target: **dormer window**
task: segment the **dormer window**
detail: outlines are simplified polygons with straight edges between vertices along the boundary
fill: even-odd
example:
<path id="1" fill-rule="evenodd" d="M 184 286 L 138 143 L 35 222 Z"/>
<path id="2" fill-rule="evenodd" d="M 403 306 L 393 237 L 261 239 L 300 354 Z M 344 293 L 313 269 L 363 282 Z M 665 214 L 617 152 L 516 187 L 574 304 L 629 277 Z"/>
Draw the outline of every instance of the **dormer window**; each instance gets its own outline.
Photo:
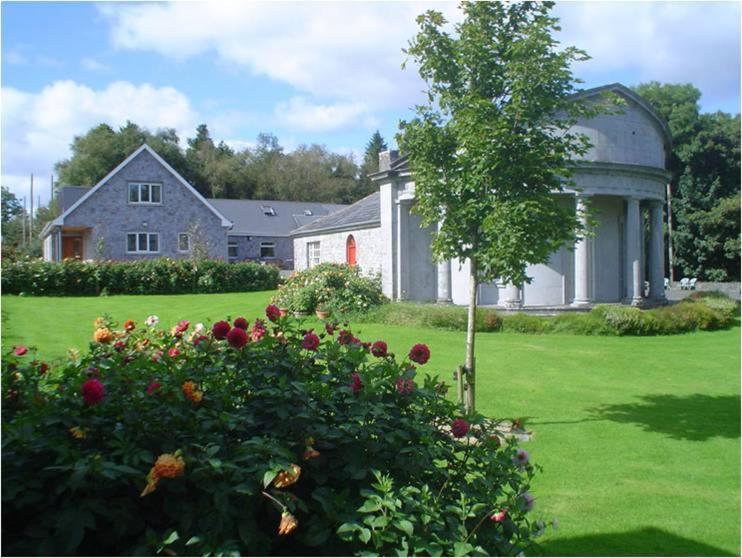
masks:
<path id="1" fill-rule="evenodd" d="M 162 204 L 162 184 L 158 183 L 151 183 L 133 182 L 128 184 L 128 204 Z"/>
<path id="2" fill-rule="evenodd" d="M 269 216 L 274 216 L 277 214 L 276 213 L 273 207 L 269 206 L 261 206 L 262 212 L 263 210 L 264 215 Z"/>

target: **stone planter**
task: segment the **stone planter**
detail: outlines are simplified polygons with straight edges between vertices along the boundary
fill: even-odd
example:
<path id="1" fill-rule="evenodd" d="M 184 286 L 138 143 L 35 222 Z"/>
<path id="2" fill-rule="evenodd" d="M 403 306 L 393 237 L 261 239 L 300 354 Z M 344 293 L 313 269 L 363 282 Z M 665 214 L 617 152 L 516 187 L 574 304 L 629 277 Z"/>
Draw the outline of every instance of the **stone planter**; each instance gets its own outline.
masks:
<path id="1" fill-rule="evenodd" d="M 308 313 L 304 311 L 294 311 L 293 314 L 294 317 L 299 318 L 308 316 Z"/>
<path id="2" fill-rule="evenodd" d="M 331 312 L 329 311 L 316 310 L 315 313 L 318 319 L 324 320 L 328 318 L 331 314 Z"/>
<path id="3" fill-rule="evenodd" d="M 289 310 L 288 308 L 279 308 L 280 316 L 280 317 L 284 317 L 288 314 Z"/>

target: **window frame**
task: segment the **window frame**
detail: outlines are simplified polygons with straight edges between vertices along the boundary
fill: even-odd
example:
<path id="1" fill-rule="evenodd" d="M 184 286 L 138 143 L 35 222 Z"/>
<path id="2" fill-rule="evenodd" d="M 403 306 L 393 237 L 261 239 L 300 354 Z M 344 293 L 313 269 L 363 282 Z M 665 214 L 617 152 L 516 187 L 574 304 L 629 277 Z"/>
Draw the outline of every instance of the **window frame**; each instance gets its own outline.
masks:
<path id="1" fill-rule="evenodd" d="M 260 259 L 276 259 L 275 251 L 276 247 L 276 242 L 271 242 L 267 241 L 263 242 L 261 241 L 259 246 L 260 254 Z M 273 255 L 269 256 L 263 256 L 263 248 L 271 248 Z"/>
<path id="2" fill-rule="evenodd" d="M 236 241 L 229 241 L 228 239 L 227 251 L 228 261 L 231 262 L 237 261 L 239 257 L 238 251 L 239 247 L 239 243 Z M 236 251 L 234 256 L 233 257 L 230 253 L 230 248 L 235 248 Z"/>
<path id="3" fill-rule="evenodd" d="M 179 232 L 177 238 L 177 251 L 180 253 L 190 253 L 192 249 L 191 234 L 187 232 Z M 184 236 L 187 238 L 187 245 L 188 245 L 187 249 L 181 249 L 181 237 Z"/>
<path id="4" fill-rule="evenodd" d="M 127 204 L 132 205 L 162 205 L 163 201 L 163 184 L 160 182 L 139 182 L 133 181 L 127 183 Z M 156 186 L 159 190 L 159 201 L 155 202 L 151 201 L 153 197 L 153 187 Z M 146 187 L 147 193 L 148 201 L 142 201 L 142 187 Z M 137 196 L 135 201 L 132 200 L 132 187 L 136 187 Z"/>
<path id="5" fill-rule="evenodd" d="M 133 232 L 127 232 L 125 242 L 127 254 L 141 255 L 142 254 L 157 254 L 161 253 L 160 232 L 144 231 L 135 231 Z M 132 251 L 129 248 L 129 237 L 135 236 L 135 243 L 136 249 Z M 156 238 L 157 250 L 150 250 L 151 240 L 152 236 Z M 146 238 L 145 243 L 145 250 L 141 250 L 141 235 L 145 235 Z"/>
<path id="6" fill-rule="evenodd" d="M 321 245 L 320 241 L 311 241 L 306 243 L 307 269 L 310 269 L 320 264 L 321 262 Z"/>

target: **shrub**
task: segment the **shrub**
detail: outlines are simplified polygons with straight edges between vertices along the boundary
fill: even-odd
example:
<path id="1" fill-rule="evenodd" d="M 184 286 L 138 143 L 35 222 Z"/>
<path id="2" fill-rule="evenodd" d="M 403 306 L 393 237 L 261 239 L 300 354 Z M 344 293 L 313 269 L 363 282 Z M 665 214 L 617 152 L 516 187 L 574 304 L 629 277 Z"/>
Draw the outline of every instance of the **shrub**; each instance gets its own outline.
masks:
<path id="1" fill-rule="evenodd" d="M 505 316 L 503 322 L 502 331 L 509 332 L 538 334 L 547 332 L 547 318 L 539 316 L 531 315 L 519 312 Z"/>
<path id="2" fill-rule="evenodd" d="M 2 543 L 7 555 L 157 555 L 221 555 L 226 554 L 321 555 L 380 554 L 495 555 L 523 551 L 543 524 L 529 520 L 533 500 L 528 491 L 535 468 L 511 440 L 503 444 L 481 415 L 463 420 L 435 377 L 420 378 L 407 358 L 375 357 L 348 331 L 319 335 L 299 330 L 292 320 L 271 315 L 276 322 L 268 328 L 256 321 L 248 345 L 213 338 L 209 329 L 182 322 L 169 331 L 126 323 L 122 331 L 103 318 L 96 323 L 96 339 L 85 356 L 73 356 L 52 374 L 33 359 L 34 353 L 19 347 L 3 360 Z"/>
<path id="3" fill-rule="evenodd" d="M 598 305 L 590 312 L 595 316 L 599 318 L 615 335 L 652 335 L 656 333 L 658 329 L 656 321 L 651 314 L 635 307 L 619 305 Z"/>
<path id="4" fill-rule="evenodd" d="M 312 268 L 292 274 L 280 288 L 273 301 L 278 306 L 293 311 L 312 312 L 319 306 L 338 315 L 344 315 L 352 313 L 363 313 L 384 302 L 385 298 L 381 291 L 380 279 L 364 277 L 360 273 L 358 267 L 351 267 L 343 264 L 323 263 Z"/>
<path id="5" fill-rule="evenodd" d="M 229 263 L 219 260 L 196 261 L 181 259 L 158 258 L 133 261 L 92 261 L 66 260 L 62 262 L 48 262 L 41 260 L 21 260 L 4 265 L 2 276 L 2 289 L 5 294 L 22 294 L 56 296 L 112 294 L 165 294 L 239 292 L 275 289 L 278 284 L 279 273 L 276 268 L 252 263 Z"/>

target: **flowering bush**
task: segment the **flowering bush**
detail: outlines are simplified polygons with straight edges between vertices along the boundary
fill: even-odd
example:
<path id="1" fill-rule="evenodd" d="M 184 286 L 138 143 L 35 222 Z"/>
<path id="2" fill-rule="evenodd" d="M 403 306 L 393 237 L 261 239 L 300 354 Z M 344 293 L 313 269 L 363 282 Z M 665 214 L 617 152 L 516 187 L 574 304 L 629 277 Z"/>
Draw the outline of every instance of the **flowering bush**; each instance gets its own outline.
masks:
<path id="1" fill-rule="evenodd" d="M 66 260 L 62 262 L 49 262 L 29 259 L 12 262 L 3 266 L 2 281 L 3 294 L 52 295 L 147 294 L 163 294 L 241 292 L 276 289 L 279 281 L 279 272 L 274 266 L 262 266 L 256 263 L 229 263 L 219 260 L 196 261 L 185 259 L 156 258 L 133 261 L 92 261 Z"/>
<path id="2" fill-rule="evenodd" d="M 500 437 L 481 416 L 462 417 L 457 406 L 445 398 L 445 385 L 429 375 L 422 379 L 409 359 L 414 356 L 420 369 L 430 356 L 428 347 L 419 343 L 400 361 L 379 341 L 373 357 L 370 344 L 328 322 L 324 332 L 307 331 L 269 307 L 266 321 L 254 320 L 249 337 L 241 322 L 226 319 L 212 327 L 182 321 L 169 329 L 152 315 L 147 325 L 128 322 L 120 329 L 108 319 L 98 320 L 94 329 L 106 329 L 115 343 L 98 335 L 85 356 L 74 355 L 55 371 L 34 358 L 34 348 L 11 347 L 3 361 L 2 540 L 6 554 L 23 555 L 175 555 L 236 554 L 283 555 L 516 554 L 526 548 L 538 525 L 529 518 L 533 500 L 528 488 L 535 469 L 525 452 Z"/>
<path id="3" fill-rule="evenodd" d="M 301 312 L 310 312 L 320 308 L 340 314 L 347 314 L 353 312 L 365 312 L 383 303 L 386 299 L 381 292 L 380 280 L 361 276 L 358 268 L 340 264 L 324 263 L 307 270 L 295 273 L 281 286 L 273 302 L 279 307 Z"/>

